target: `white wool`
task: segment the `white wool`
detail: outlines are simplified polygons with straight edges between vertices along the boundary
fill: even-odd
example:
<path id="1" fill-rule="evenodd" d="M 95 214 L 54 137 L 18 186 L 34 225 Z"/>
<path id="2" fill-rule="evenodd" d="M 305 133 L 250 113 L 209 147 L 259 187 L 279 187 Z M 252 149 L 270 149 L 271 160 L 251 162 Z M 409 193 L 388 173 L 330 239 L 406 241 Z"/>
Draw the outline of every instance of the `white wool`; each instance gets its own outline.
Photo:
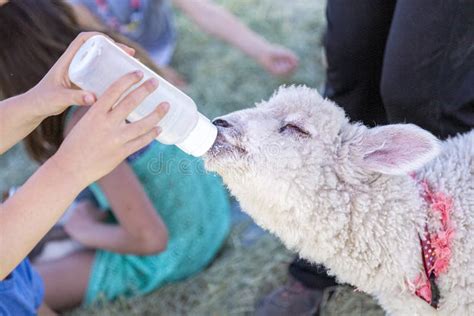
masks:
<path id="1" fill-rule="evenodd" d="M 342 109 L 309 88 L 292 86 L 280 89 L 269 101 L 258 104 L 256 108 L 235 112 L 221 118 L 229 121 L 230 127 L 220 129 L 220 138 L 206 158 L 206 168 L 220 173 L 231 191 L 257 223 L 275 234 L 291 249 L 313 262 L 323 264 L 342 282 L 349 283 L 374 296 L 388 313 L 394 315 L 474 315 L 474 131 L 443 142 L 440 155 L 433 159 L 439 152 L 437 141 L 431 134 L 413 125 L 393 125 L 388 127 L 369 129 L 359 124 L 350 124 Z M 423 169 L 418 171 L 419 177 L 428 180 L 436 190 L 454 197 L 454 213 L 451 218 L 456 228 L 452 249 L 453 254 L 448 271 L 439 278 L 438 283 L 441 295 L 440 307 L 438 312 L 411 292 L 409 285 L 423 269 L 418 235 L 424 231 L 427 215 L 427 206 L 420 194 L 420 186 L 406 173 L 423 165 Z M 295 125 L 310 136 L 300 132 Z"/>

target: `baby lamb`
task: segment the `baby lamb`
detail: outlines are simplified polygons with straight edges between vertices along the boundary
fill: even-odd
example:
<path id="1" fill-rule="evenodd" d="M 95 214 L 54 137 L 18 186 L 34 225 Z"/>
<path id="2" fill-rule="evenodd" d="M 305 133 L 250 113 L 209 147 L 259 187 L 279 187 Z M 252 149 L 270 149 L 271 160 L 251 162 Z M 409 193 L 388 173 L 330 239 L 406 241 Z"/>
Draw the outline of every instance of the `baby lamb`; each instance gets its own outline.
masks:
<path id="1" fill-rule="evenodd" d="M 219 131 L 216 143 L 205 158 L 208 169 L 219 173 L 243 207 L 257 223 L 279 237 L 287 247 L 296 251 L 303 257 L 315 263 L 322 263 L 342 282 L 351 284 L 375 297 L 389 315 L 474 315 L 474 131 L 440 142 L 430 133 L 414 125 L 398 124 L 369 128 L 357 123 L 350 123 L 342 109 L 307 87 L 283 87 L 268 101 L 257 104 L 256 108 L 243 110 L 218 118 L 214 122 Z"/>

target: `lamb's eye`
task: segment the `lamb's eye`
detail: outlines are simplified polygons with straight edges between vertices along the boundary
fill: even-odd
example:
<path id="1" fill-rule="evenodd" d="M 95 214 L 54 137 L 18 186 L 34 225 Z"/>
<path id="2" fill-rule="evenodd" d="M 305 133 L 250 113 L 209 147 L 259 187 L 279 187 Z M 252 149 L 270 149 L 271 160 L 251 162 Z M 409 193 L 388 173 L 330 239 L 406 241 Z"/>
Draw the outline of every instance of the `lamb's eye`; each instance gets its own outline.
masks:
<path id="1" fill-rule="evenodd" d="M 302 136 L 308 137 L 311 136 L 309 132 L 306 131 L 300 127 L 294 124 L 290 123 L 288 123 L 281 127 L 279 130 L 280 133 L 291 132 L 295 132 L 301 135 Z"/>

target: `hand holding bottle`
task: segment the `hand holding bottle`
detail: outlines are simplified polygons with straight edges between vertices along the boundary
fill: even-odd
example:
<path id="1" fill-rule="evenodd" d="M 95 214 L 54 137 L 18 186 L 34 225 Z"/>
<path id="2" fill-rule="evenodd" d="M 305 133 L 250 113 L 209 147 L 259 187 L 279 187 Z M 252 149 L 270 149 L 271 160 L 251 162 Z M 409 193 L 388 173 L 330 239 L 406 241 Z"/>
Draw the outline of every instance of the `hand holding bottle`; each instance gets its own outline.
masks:
<path id="1" fill-rule="evenodd" d="M 25 95 L 33 106 L 31 108 L 39 118 L 41 120 L 49 116 L 61 113 L 71 105 L 92 105 L 96 101 L 96 97 L 93 92 L 81 90 L 74 88 L 68 77 L 68 69 L 71 61 L 79 48 L 90 38 L 101 33 L 93 32 L 84 32 L 77 36 L 75 40 L 69 45 L 65 52 L 38 84 L 27 92 Z M 135 50 L 125 45 L 117 43 L 120 48 L 128 54 L 133 56 Z"/>
<path id="2" fill-rule="evenodd" d="M 158 82 L 154 79 L 147 80 L 127 95 L 116 105 L 124 93 L 143 78 L 143 72 L 135 71 L 124 76 L 111 85 L 92 107 L 86 113 L 67 136 L 57 153 L 51 158 L 51 162 L 55 164 L 65 172 L 65 176 L 74 177 L 77 182 L 85 186 L 108 173 L 127 157 L 149 143 L 161 132 L 157 126 L 160 120 L 166 113 L 169 107 L 168 103 L 163 103 L 143 118 L 133 123 L 126 123 L 125 119 L 143 100 L 157 88 Z"/>
<path id="3" fill-rule="evenodd" d="M 169 111 L 159 124 L 163 131 L 156 139 L 162 143 L 167 144 L 174 144 L 187 153 L 196 156 L 202 156 L 213 144 L 217 135 L 217 129 L 205 116 L 198 112 L 196 105 L 192 99 L 140 62 L 127 54 L 108 38 L 99 35 L 88 39 L 77 52 L 73 59 L 69 68 L 69 77 L 75 84 L 85 90 L 92 91 L 99 97 L 105 92 L 107 87 L 119 77 L 129 72 L 139 70 L 144 73 L 143 81 L 153 78 L 159 82 L 160 88 L 142 100 L 140 105 L 130 112 L 127 119 L 132 122 L 140 119 L 154 111 L 157 105 L 162 102 L 169 102 L 170 106 Z"/>

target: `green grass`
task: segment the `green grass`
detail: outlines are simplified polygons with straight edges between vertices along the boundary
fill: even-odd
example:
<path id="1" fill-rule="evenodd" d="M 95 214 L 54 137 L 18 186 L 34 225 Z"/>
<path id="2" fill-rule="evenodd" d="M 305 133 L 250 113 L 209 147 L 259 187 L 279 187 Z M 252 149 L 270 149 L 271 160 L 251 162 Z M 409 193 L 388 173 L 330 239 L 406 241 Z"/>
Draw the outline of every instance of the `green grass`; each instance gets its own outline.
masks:
<path id="1" fill-rule="evenodd" d="M 93 308 L 77 310 L 71 314 L 75 316 L 96 315 L 225 315 L 243 315 L 248 314 L 253 310 L 255 302 L 261 294 L 270 290 L 285 280 L 286 276 L 286 265 L 291 259 L 290 253 L 282 247 L 280 243 L 268 235 L 263 236 L 252 248 L 245 248 L 238 237 L 242 227 L 238 227 L 234 230 L 219 256 L 209 268 L 195 277 L 182 282 L 166 286 L 147 296 L 127 300 L 123 299 L 110 304 Z"/>
<path id="2" fill-rule="evenodd" d="M 255 305 L 262 296 L 283 283 L 287 278 L 287 267 L 294 256 L 287 250 L 274 238 L 269 235 L 264 235 L 253 246 L 245 247 L 241 239 L 241 233 L 245 227 L 245 222 L 234 229 L 220 254 L 211 266 L 195 277 L 182 282 L 166 286 L 145 297 L 129 299 L 124 299 L 91 308 L 78 309 L 72 312 L 70 316 L 90 316 L 143 315 L 220 315 L 252 315 Z M 382 316 L 383 312 L 368 296 L 360 292 L 355 292 L 352 288 L 341 286 L 334 289 L 330 289 L 325 293 L 322 316 L 340 316 L 344 315 L 363 316 Z M 329 293 L 333 293 L 329 301 Z"/>
<path id="3" fill-rule="evenodd" d="M 280 84 L 303 84 L 318 88 L 323 84 L 324 72 L 321 60 L 321 38 L 324 27 L 324 1 L 310 0 L 285 1 L 281 0 L 217 0 L 238 16 L 253 29 L 272 41 L 293 49 L 300 57 L 300 68 L 293 77 L 282 79 L 272 78 L 249 58 L 227 45 L 204 34 L 179 13 L 176 20 L 179 30 L 179 41 L 173 64 L 191 82 L 187 92 L 196 102 L 201 111 L 211 118 L 235 110 L 252 106 L 256 102 L 269 97 Z M 147 296 L 128 300 L 121 300 L 91 309 L 77 309 L 71 315 L 247 315 L 252 313 L 256 301 L 263 295 L 284 281 L 287 275 L 287 265 L 293 256 L 275 239 L 267 235 L 251 247 L 244 247 L 239 240 L 240 227 L 236 227 L 220 255 L 210 267 L 197 276 L 183 282 L 166 286 Z M 330 301 L 325 303 L 325 315 L 382 315 L 380 309 L 365 295 L 346 287 L 339 287 Z M 0 192 L 13 185 L 21 185 L 37 167 L 25 155 L 21 146 L 17 146 L 0 158 Z"/>

